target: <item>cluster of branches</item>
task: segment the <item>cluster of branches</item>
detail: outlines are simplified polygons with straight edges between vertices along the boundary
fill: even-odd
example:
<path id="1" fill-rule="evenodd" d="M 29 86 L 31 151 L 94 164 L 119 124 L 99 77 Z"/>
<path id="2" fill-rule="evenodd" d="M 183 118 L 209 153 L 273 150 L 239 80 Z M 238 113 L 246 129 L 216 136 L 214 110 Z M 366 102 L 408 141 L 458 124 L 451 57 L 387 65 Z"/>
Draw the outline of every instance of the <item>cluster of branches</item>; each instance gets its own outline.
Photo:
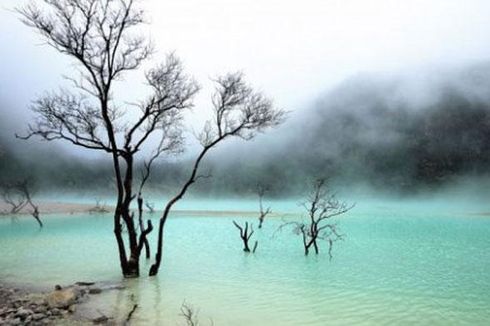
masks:
<path id="1" fill-rule="evenodd" d="M 235 221 L 233 221 L 234 226 L 238 229 L 240 233 L 240 237 L 243 243 L 244 248 L 243 251 L 248 253 L 250 252 L 255 253 L 258 245 L 258 241 L 255 241 L 254 245 L 252 250 L 250 250 L 249 241 L 254 233 L 253 225 L 254 224 L 250 223 L 250 229 L 248 221 L 241 225 Z M 266 216 L 272 212 L 269 206 L 264 210 L 263 202 L 263 198 L 268 189 L 267 187 L 261 184 L 257 184 L 257 193 L 259 197 L 259 222 L 258 229 L 262 228 L 263 223 Z"/>
<path id="2" fill-rule="evenodd" d="M 180 316 L 184 319 L 187 326 L 196 326 L 200 325 L 199 316 L 199 310 L 195 308 L 191 305 L 184 301 L 181 306 L 181 311 Z M 210 326 L 214 325 L 214 323 L 212 319 L 210 319 Z"/>
<path id="3" fill-rule="evenodd" d="M 165 61 L 146 72 L 145 78 L 151 92 L 144 100 L 130 105 L 118 105 L 114 100 L 113 88 L 114 82 L 121 80 L 126 72 L 136 70 L 154 53 L 151 43 L 134 31 L 144 22 L 143 12 L 135 6 L 135 0 L 40 0 L 18 9 L 24 23 L 39 32 L 49 45 L 76 61 L 79 68 L 78 78 L 66 77 L 73 83 L 74 89 L 63 89 L 59 92 L 49 93 L 34 102 L 32 109 L 37 115 L 37 120 L 29 126 L 27 135 L 19 136 L 25 140 L 35 136 L 47 141 L 63 140 L 83 148 L 107 152 L 111 155 L 116 183 L 117 197 L 114 219 L 114 231 L 118 247 L 120 263 L 124 275 L 128 277 L 139 276 L 139 259 L 143 246 L 150 257 L 147 236 L 154 229 L 151 220 L 143 221 L 143 199 L 142 190 L 150 175 L 153 162 L 161 156 L 178 154 L 183 151 L 184 136 L 183 113 L 194 106 L 193 100 L 199 89 L 197 83 L 184 72 L 181 61 L 173 54 L 167 55 Z M 246 83 L 242 73 L 229 73 L 214 80 L 216 87 L 212 98 L 213 116 L 197 136 L 202 147 L 195 160 L 190 174 L 174 197 L 165 205 L 158 227 L 158 241 L 154 263 L 150 269 L 150 275 L 156 275 L 162 259 L 164 225 L 174 204 L 182 198 L 192 184 L 206 176 L 199 173 L 200 164 L 211 149 L 226 139 L 234 137 L 250 140 L 257 134 L 277 125 L 284 120 L 285 112 L 273 107 L 272 101 Z M 155 139 L 157 144 L 145 162 L 140 178 L 139 186 L 135 185 L 134 164 L 137 155 L 149 139 Z M 138 204 L 137 217 L 129 208 L 135 198 Z M 122 234 L 123 225 L 127 231 L 128 239 L 124 239 Z M 134 113 L 129 115 L 127 111 L 136 111 L 136 119 Z"/>
<path id="4" fill-rule="evenodd" d="M 249 243 L 250 238 L 251 238 L 254 233 L 253 226 L 251 223 L 249 229 L 249 223 L 245 222 L 244 226 L 242 226 L 235 221 L 233 221 L 233 223 L 237 229 L 239 229 L 240 234 L 240 238 L 242 239 L 244 247 L 243 251 L 248 253 L 250 252 L 255 253 L 256 250 L 258 245 L 258 241 L 255 241 L 254 246 L 252 250 L 250 250 Z"/>
<path id="5" fill-rule="evenodd" d="M 34 218 L 42 229 L 43 224 L 40 218 L 39 210 L 37 205 L 33 203 L 30 187 L 30 183 L 28 179 L 24 179 L 24 180 L 1 184 L 0 187 L 0 195 L 2 199 L 10 208 L 8 211 L 2 212 L 5 214 L 13 215 L 21 213 L 25 208 L 30 207 L 30 213 Z"/>
<path id="6" fill-rule="evenodd" d="M 332 221 L 332 218 L 344 214 L 354 207 L 354 204 L 350 205 L 337 199 L 335 194 L 330 192 L 325 179 L 318 179 L 313 184 L 312 190 L 308 195 L 305 201 L 302 205 L 307 212 L 307 216 L 304 220 L 287 222 L 281 225 L 278 230 L 279 231 L 284 228 L 292 226 L 294 234 L 302 236 L 302 241 L 305 255 L 308 255 L 311 248 L 313 247 L 315 254 L 319 254 L 319 241 L 322 240 L 328 242 L 328 253 L 330 258 L 332 258 L 332 250 L 334 241 L 343 240 L 343 235 L 338 231 L 337 223 Z"/>
<path id="7" fill-rule="evenodd" d="M 263 198 L 268 189 L 267 187 L 261 184 L 257 184 L 257 193 L 259 197 L 259 210 L 260 208 L 259 215 L 259 222 L 258 229 L 262 228 L 263 223 L 266 216 L 273 212 L 272 211 L 270 207 L 268 207 L 264 210 L 263 202 Z"/>
<path id="8" fill-rule="evenodd" d="M 106 207 L 105 203 L 101 203 L 101 199 L 99 198 L 95 198 L 95 205 L 88 210 L 90 214 L 95 214 L 108 213 L 109 211 Z"/>

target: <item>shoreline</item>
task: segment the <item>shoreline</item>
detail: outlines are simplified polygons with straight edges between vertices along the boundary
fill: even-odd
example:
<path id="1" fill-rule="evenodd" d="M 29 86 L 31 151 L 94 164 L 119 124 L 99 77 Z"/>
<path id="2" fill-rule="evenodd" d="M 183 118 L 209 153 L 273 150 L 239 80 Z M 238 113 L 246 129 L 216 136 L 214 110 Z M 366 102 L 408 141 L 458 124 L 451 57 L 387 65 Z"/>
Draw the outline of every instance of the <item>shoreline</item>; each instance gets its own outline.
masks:
<path id="1" fill-rule="evenodd" d="M 115 208 L 110 205 L 105 205 L 101 207 L 106 211 L 98 211 L 94 209 L 96 205 L 79 203 L 70 203 L 54 201 L 42 201 L 37 204 L 42 218 L 43 215 L 53 215 L 62 214 L 71 215 L 87 213 L 85 214 L 111 214 Z M 204 217 L 208 216 L 219 217 L 227 216 L 242 217 L 257 217 L 261 214 L 257 211 L 245 211 L 223 210 L 180 210 L 172 210 L 171 215 L 178 216 L 200 216 Z M 24 208 L 17 213 L 13 214 L 8 212 L 10 207 L 5 202 L 0 202 L 0 218 L 5 217 L 10 217 L 14 216 L 21 217 L 31 217 L 31 210 L 28 208 Z M 153 214 L 145 211 L 146 216 L 158 216 L 162 212 L 159 210 L 155 210 Z M 291 214 L 270 213 L 269 217 L 280 216 L 285 216 Z"/>
<path id="2" fill-rule="evenodd" d="M 116 320 L 111 316 L 106 315 L 94 306 L 93 301 L 96 301 L 95 297 L 104 292 L 122 290 L 126 287 L 122 284 L 97 282 L 77 282 L 71 285 L 61 287 L 57 285 L 50 289 L 46 287 L 39 287 L 32 285 L 7 282 L 0 280 L 0 325 L 7 325 L 88 325 L 101 324 L 120 325 L 121 321 Z"/>

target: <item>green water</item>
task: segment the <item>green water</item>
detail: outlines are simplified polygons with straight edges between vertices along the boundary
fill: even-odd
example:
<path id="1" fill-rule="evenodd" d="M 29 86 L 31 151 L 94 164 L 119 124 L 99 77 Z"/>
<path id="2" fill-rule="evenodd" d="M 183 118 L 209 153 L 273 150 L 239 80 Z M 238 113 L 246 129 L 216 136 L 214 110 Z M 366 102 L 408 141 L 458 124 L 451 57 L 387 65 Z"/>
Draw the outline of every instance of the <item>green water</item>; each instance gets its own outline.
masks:
<path id="1" fill-rule="evenodd" d="M 133 317 L 134 324 L 165 325 L 184 324 L 178 313 L 183 300 L 198 308 L 202 325 L 207 325 L 210 318 L 218 325 L 490 325 L 490 217 L 474 214 L 485 209 L 470 210 L 454 203 L 423 206 L 415 204 L 377 204 L 360 202 L 353 211 L 338 221 L 346 240 L 336 244 L 331 262 L 325 249 L 319 256 L 304 257 L 300 238 L 287 231 L 271 236 L 282 222 L 279 217 L 269 219 L 257 234 L 259 245 L 255 256 L 241 252 L 241 242 L 231 220 L 238 217 L 176 216 L 168 221 L 163 267 L 158 277 L 126 281 L 127 290 L 107 292 L 96 297 L 94 303 L 117 317 L 126 316 L 132 298 L 140 305 Z M 89 215 L 54 216 L 45 217 L 45 228 L 39 232 L 31 218 L 19 218 L 16 222 L 7 217 L 0 221 L 0 279 L 11 282 L 26 283 L 51 287 L 55 284 L 67 284 L 77 281 L 120 281 L 110 215 L 99 216 Z M 210 204 L 205 209 L 216 207 L 225 210 L 253 209 L 255 202 L 222 202 L 214 206 Z M 297 205 L 292 202 L 277 202 L 273 208 L 277 211 L 289 211 Z M 183 208 L 194 208 L 201 205 L 195 203 Z M 143 260 L 142 269 L 146 271 L 148 266 Z"/>

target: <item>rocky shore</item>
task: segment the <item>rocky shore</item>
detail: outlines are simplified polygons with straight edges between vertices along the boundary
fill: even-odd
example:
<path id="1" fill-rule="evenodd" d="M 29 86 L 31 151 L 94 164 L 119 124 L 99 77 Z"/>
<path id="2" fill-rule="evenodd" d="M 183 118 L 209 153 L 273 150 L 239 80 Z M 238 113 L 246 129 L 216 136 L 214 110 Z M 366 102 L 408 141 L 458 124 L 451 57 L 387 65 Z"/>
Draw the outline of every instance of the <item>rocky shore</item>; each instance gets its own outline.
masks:
<path id="1" fill-rule="evenodd" d="M 94 283 L 79 282 L 66 287 L 56 286 L 54 291 L 44 292 L 38 292 L 0 284 L 0 325 L 30 325 L 34 326 L 51 325 L 81 325 L 104 324 L 115 324 L 110 317 L 102 315 L 96 317 L 82 316 L 75 313 L 79 304 L 87 302 L 91 296 L 100 294 L 104 290 L 121 288 L 116 285 L 101 287 Z"/>

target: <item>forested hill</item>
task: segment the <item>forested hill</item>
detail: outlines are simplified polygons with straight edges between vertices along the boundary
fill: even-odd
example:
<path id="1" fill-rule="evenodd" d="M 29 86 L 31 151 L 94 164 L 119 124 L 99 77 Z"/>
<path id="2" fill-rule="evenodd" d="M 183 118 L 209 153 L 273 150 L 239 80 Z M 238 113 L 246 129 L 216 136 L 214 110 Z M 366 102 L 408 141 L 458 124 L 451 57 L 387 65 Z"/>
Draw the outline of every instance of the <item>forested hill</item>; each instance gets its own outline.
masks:
<path id="1" fill-rule="evenodd" d="M 376 188 L 408 192 L 416 191 L 420 187 L 438 188 L 464 176 L 488 177 L 490 170 L 490 87 L 488 66 L 479 66 L 413 86 L 414 81 L 407 82 L 402 79 L 361 76 L 350 79 L 318 99 L 312 106 L 295 111 L 285 126 L 264 137 L 235 151 L 220 151 L 207 162 L 205 168 L 212 170 L 213 178 L 205 180 L 196 186 L 195 192 L 226 194 L 252 193 L 257 183 L 267 184 L 277 196 L 295 193 L 307 179 L 322 176 L 330 177 L 335 183 L 344 185 L 364 183 Z M 101 161 L 85 161 L 63 152 L 51 142 L 28 147 L 28 154 L 19 141 L 13 149 L 10 135 L 0 132 L 0 175 L 2 179 L 32 175 L 42 187 L 61 187 L 75 190 L 96 188 L 111 189 L 110 163 Z M 154 170 L 150 186 L 163 192 L 175 187 L 185 175 L 190 162 L 161 163 Z"/>

